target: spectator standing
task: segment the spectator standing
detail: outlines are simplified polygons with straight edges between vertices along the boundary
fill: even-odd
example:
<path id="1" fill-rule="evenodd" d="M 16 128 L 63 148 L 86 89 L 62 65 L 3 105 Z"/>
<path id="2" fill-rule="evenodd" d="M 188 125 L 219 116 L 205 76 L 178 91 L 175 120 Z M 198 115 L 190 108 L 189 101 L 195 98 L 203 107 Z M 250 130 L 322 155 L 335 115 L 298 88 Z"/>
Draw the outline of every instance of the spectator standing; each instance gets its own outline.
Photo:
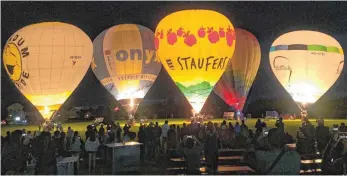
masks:
<path id="1" fill-rule="evenodd" d="M 316 122 L 318 122 L 318 126 L 316 127 L 315 134 L 317 145 L 318 150 L 320 154 L 322 154 L 330 139 L 330 134 L 329 127 L 324 126 L 324 120 L 322 119 L 320 119 Z"/>
<path id="2" fill-rule="evenodd" d="M 241 128 L 238 122 L 237 121 L 234 127 L 234 129 L 236 136 L 239 136 L 241 132 Z"/>
<path id="3" fill-rule="evenodd" d="M 342 122 L 340 125 L 339 129 L 338 127 L 339 132 L 347 132 L 347 126 L 346 128 L 345 123 Z"/>
<path id="4" fill-rule="evenodd" d="M 91 170 L 92 164 L 93 162 L 93 169 L 95 172 L 96 166 L 96 156 L 98 149 L 98 148 L 100 145 L 99 139 L 96 137 L 96 133 L 94 132 L 92 132 L 90 137 L 86 140 L 85 147 L 85 149 L 88 153 L 88 158 L 89 173 Z"/>
<path id="5" fill-rule="evenodd" d="M 88 125 L 87 127 L 87 131 L 85 133 L 86 139 L 87 139 L 92 135 L 93 131 L 93 129 L 91 125 Z"/>
<path id="6" fill-rule="evenodd" d="M 62 156 L 62 145 L 60 137 L 60 133 L 59 131 L 55 131 L 54 134 L 53 138 L 52 136 L 51 147 L 54 151 L 55 149 L 56 155 L 61 156 Z"/>
<path id="7" fill-rule="evenodd" d="M 10 140 L 11 132 L 9 131 L 6 132 L 6 138 L 5 136 L 4 141 L 1 142 L 10 143 Z"/>
<path id="8" fill-rule="evenodd" d="M 246 125 L 244 120 L 240 121 L 242 122 L 240 129 L 241 135 L 245 137 L 246 138 L 248 138 L 249 131 L 248 130 L 248 126 Z"/>
<path id="9" fill-rule="evenodd" d="M 102 136 L 106 135 L 105 134 L 105 130 L 102 124 L 99 129 L 99 137 Z"/>
<path id="10" fill-rule="evenodd" d="M 148 154 L 150 158 L 153 158 L 155 155 L 156 139 L 155 134 L 155 130 L 153 122 L 150 122 L 150 123 L 147 129 L 147 138 Z"/>
<path id="11" fill-rule="evenodd" d="M 147 144 L 146 140 L 147 136 L 143 125 L 141 125 L 139 129 L 138 136 L 138 142 L 143 144 L 141 145 L 140 146 L 140 158 L 141 164 L 142 164 L 144 160 L 144 156 L 146 149 L 146 142 Z"/>
<path id="12" fill-rule="evenodd" d="M 61 132 L 60 135 L 61 150 L 58 152 L 60 152 L 60 156 L 67 157 L 68 157 L 68 145 L 67 147 L 68 143 L 66 138 L 66 134 L 65 132 Z"/>
<path id="13" fill-rule="evenodd" d="M 258 119 L 255 125 L 256 131 L 258 132 L 262 132 L 262 123 L 260 119 Z"/>
<path id="14" fill-rule="evenodd" d="M 179 153 L 183 154 L 185 156 L 187 172 L 188 175 L 195 175 L 200 174 L 199 168 L 200 170 L 200 164 L 202 149 L 202 145 L 198 139 L 194 136 L 193 135 L 191 136 L 185 136 L 183 139 L 183 141 L 184 147 L 181 147 L 178 149 Z"/>
<path id="15" fill-rule="evenodd" d="M 284 126 L 283 119 L 281 116 L 278 121 L 276 123 L 276 127 L 279 128 L 284 134 Z"/>
<path id="16" fill-rule="evenodd" d="M 40 136 L 40 144 L 38 147 L 38 153 L 37 151 L 38 157 L 37 155 L 38 160 L 35 167 L 35 175 L 56 175 L 57 173 L 57 168 L 56 164 L 57 164 L 56 158 L 57 154 L 56 150 L 56 146 L 53 146 L 50 133 L 48 132 L 42 132 Z"/>
<path id="17" fill-rule="evenodd" d="M 217 172 L 218 164 L 218 159 L 219 155 L 218 150 L 218 136 L 219 138 L 217 131 L 212 123 L 212 122 L 209 121 L 207 125 L 207 127 L 205 137 L 205 142 L 204 151 L 208 169 L 214 173 L 216 170 Z"/>
<path id="18" fill-rule="evenodd" d="M 22 130 L 14 130 L 10 135 L 10 141 L 4 146 L 3 151 L 1 154 L 1 163 L 2 161 L 1 168 L 1 174 L 3 175 L 12 174 L 16 175 L 20 175 L 24 174 L 25 164 L 26 164 L 27 156 L 25 148 L 21 141 L 22 134 Z"/>
<path id="19" fill-rule="evenodd" d="M 166 153 L 167 148 L 167 144 L 168 132 L 170 128 L 168 124 L 168 120 L 167 119 L 162 127 L 162 146 L 164 150 L 164 153 Z"/>
<path id="20" fill-rule="evenodd" d="M 71 143 L 72 138 L 74 134 L 74 132 L 69 125 L 67 132 L 67 140 L 71 141 L 69 142 Z"/>
<path id="21" fill-rule="evenodd" d="M 157 121 L 154 128 L 155 128 L 155 134 L 154 132 L 155 136 L 155 142 L 156 148 L 156 152 L 158 155 L 160 151 L 161 141 L 160 143 L 160 138 L 162 134 L 162 130 L 158 123 Z"/>
<path id="22" fill-rule="evenodd" d="M 83 146 L 83 142 L 80 136 L 79 135 L 78 131 L 75 131 L 72 140 L 71 150 L 74 155 L 80 155 L 81 151 L 82 153 Z"/>
<path id="23" fill-rule="evenodd" d="M 167 147 L 168 150 L 172 150 L 177 148 L 178 142 L 177 137 L 177 133 L 175 129 L 175 125 L 171 125 L 169 130 L 168 132 Z"/>

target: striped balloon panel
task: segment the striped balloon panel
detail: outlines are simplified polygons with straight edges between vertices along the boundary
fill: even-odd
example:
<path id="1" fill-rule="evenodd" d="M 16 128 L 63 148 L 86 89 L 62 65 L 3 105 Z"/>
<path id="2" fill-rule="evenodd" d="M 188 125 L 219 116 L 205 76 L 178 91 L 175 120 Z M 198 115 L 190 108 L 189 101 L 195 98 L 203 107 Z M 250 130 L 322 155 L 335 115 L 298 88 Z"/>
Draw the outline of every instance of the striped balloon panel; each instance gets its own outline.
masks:
<path id="1" fill-rule="evenodd" d="M 233 107 L 238 110 L 242 110 L 246 100 L 247 96 L 256 76 L 260 63 L 261 52 L 259 43 L 255 37 L 249 32 L 242 29 L 235 29 L 237 39 L 235 52 L 226 70 L 214 88 L 214 92 L 224 100 L 228 105 Z"/>

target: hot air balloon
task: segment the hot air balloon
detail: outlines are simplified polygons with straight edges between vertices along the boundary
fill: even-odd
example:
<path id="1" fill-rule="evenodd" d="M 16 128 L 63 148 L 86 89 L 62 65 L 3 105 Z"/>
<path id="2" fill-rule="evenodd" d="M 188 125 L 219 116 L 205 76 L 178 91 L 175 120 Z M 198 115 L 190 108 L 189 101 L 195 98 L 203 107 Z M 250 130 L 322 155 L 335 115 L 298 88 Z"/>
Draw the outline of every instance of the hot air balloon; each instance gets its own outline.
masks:
<path id="1" fill-rule="evenodd" d="M 315 103 L 335 82 L 338 78 L 342 70 L 344 61 L 344 55 L 340 44 L 332 37 L 323 33 L 314 31 L 294 31 L 282 35 L 274 41 L 271 47 L 269 57 L 272 70 L 275 75 L 281 84 L 292 97 L 302 111 L 305 111 L 307 105 Z"/>
<path id="2" fill-rule="evenodd" d="M 260 64 L 261 52 L 259 43 L 254 35 L 247 31 L 242 29 L 237 28 L 235 29 L 237 41 L 236 45 L 235 52 L 227 68 L 222 76 L 215 86 L 213 91 L 221 98 L 230 106 L 234 107 L 238 111 L 242 111 L 250 89 L 253 83 L 257 73 Z"/>
<path id="3" fill-rule="evenodd" d="M 49 120 L 54 112 L 56 112 L 72 93 L 83 78 L 87 71 L 91 62 L 93 50 L 92 43 L 89 37 L 79 28 L 70 24 L 55 22 L 44 22 L 27 26 L 17 31 L 8 39 L 3 52 L 3 61 L 5 69 L 14 84 L 20 91 L 40 112 L 44 119 Z"/>
<path id="4" fill-rule="evenodd" d="M 91 66 L 94 73 L 101 83 L 120 103 L 130 116 L 135 113 L 139 104 L 151 87 L 156 79 L 161 69 L 161 65 L 160 61 L 157 57 L 154 45 L 154 33 L 146 27 L 134 24 L 122 24 L 111 27 L 99 34 L 93 42 L 94 48 L 94 58 Z"/>
<path id="5" fill-rule="evenodd" d="M 155 36 L 156 34 L 155 43 L 157 53 L 163 65 L 171 77 L 190 103 L 195 113 L 199 113 L 214 86 L 221 76 L 226 68 L 228 63 L 234 52 L 235 46 L 235 32 L 232 24 L 227 17 L 217 12 L 208 10 L 186 10 L 173 13 L 167 16 L 160 21 L 156 29 Z"/>

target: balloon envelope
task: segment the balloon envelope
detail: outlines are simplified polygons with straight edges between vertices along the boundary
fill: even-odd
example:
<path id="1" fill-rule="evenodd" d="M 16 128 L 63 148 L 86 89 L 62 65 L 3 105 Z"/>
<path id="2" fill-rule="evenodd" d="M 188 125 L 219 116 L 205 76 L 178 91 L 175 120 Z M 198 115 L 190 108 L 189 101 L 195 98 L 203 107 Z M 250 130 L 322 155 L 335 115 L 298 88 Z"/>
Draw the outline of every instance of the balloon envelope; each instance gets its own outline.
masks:
<path id="1" fill-rule="evenodd" d="M 154 32 L 144 26 L 133 24 L 123 24 L 114 26 L 104 31 L 93 41 L 94 49 L 94 59 L 92 63 L 92 68 L 94 73 L 101 83 L 122 105 L 128 113 L 135 112 L 139 104 L 151 87 L 156 79 L 161 69 L 161 64 L 158 58 L 157 58 L 154 46 Z"/>
<path id="2" fill-rule="evenodd" d="M 332 37 L 326 34 L 314 31 L 295 31 L 284 34 L 275 40 L 271 47 L 269 57 L 272 70 L 279 81 L 296 102 L 301 106 L 314 103 L 333 85 L 338 78 L 342 70 L 344 61 L 344 55 L 340 44 Z"/>
<path id="3" fill-rule="evenodd" d="M 75 89 L 83 78 L 89 67 L 92 57 L 93 48 L 91 40 L 82 30 L 75 26 L 69 24 L 57 22 L 45 22 L 30 25 L 23 28 L 14 33 L 8 40 L 4 48 L 3 55 L 3 61 L 5 69 L 12 81 L 21 92 L 39 111 L 45 119 L 49 119 L 56 110 L 58 110 Z"/>
<path id="4" fill-rule="evenodd" d="M 241 111 L 243 109 L 247 96 L 256 76 L 257 72 L 259 68 L 261 55 L 261 51 L 259 43 L 254 35 L 249 32 L 245 30 L 236 28 L 235 30 L 236 34 L 237 41 L 234 54 L 231 60 L 230 60 L 227 68 L 222 76 L 215 86 L 213 91 L 221 98 L 230 106 L 233 106 L 237 110 Z"/>
<path id="5" fill-rule="evenodd" d="M 215 84 L 223 73 L 228 63 L 234 52 L 235 44 L 235 36 L 234 27 L 227 17 L 219 13 L 208 10 L 185 10 L 170 14 L 160 21 L 156 29 L 156 33 L 155 44 L 157 49 L 157 53 L 163 65 L 173 80 L 191 104 L 195 112 L 199 113 Z"/>

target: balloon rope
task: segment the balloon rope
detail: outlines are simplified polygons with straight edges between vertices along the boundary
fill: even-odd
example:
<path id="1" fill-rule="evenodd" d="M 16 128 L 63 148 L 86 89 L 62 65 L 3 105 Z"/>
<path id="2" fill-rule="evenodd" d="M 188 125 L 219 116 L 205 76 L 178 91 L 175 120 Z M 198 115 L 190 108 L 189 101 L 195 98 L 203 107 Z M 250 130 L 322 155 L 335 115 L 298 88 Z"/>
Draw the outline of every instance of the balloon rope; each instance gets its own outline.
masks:
<path id="1" fill-rule="evenodd" d="M 50 120 L 50 122 L 54 119 L 55 115 L 57 112 L 57 110 L 55 110 L 50 118 L 49 122 Z"/>
<path id="2" fill-rule="evenodd" d="M 302 113 L 303 110 L 298 102 L 295 101 L 295 102 L 298 106 Z"/>
<path id="3" fill-rule="evenodd" d="M 244 108 L 244 112 L 246 112 L 246 110 L 248 107 L 249 102 L 250 102 L 252 97 L 253 89 L 254 83 L 251 88 L 252 89 L 251 93 L 250 91 L 249 100 L 247 100 L 246 104 L 246 108 Z"/>

